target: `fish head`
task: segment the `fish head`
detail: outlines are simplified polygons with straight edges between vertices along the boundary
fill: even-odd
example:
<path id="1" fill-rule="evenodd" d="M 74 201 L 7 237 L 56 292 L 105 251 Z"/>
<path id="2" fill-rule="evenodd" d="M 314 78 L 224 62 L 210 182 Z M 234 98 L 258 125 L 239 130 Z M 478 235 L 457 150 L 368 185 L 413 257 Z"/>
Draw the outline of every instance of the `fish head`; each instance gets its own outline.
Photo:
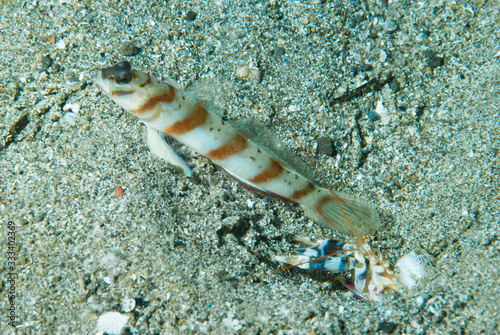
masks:
<path id="1" fill-rule="evenodd" d="M 148 74 L 144 72 L 132 69 L 131 64 L 127 61 L 122 61 L 109 67 L 98 70 L 94 80 L 97 85 L 101 88 L 103 92 L 124 109 L 134 114 L 149 97 L 155 94 L 155 91 L 162 88 L 157 85 L 157 81 Z"/>

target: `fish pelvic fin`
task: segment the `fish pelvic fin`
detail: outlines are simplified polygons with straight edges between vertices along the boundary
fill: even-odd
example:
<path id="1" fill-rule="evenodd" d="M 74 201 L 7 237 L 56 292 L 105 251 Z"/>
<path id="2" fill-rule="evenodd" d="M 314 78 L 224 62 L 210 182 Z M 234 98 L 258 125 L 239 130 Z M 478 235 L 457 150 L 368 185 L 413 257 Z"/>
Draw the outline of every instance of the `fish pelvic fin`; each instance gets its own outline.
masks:
<path id="1" fill-rule="evenodd" d="M 164 160 L 173 165 L 179 167 L 183 171 L 186 176 L 191 177 L 193 174 L 192 170 L 188 167 L 184 160 L 176 153 L 167 141 L 164 135 L 160 132 L 146 125 L 147 131 L 147 143 L 150 150 L 154 155 Z"/>

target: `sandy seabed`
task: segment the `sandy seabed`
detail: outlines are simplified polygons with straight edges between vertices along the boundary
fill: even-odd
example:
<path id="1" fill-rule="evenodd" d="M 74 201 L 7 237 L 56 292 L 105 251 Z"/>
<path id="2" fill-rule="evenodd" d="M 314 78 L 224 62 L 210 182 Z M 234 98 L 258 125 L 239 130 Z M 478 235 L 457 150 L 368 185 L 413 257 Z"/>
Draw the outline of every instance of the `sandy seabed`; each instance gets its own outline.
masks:
<path id="1" fill-rule="evenodd" d="M 2 261 L 1 308 L 1 334 L 96 334 L 101 332 L 128 334 L 329 334 L 334 333 L 357 334 L 491 334 L 499 331 L 500 194 L 499 159 L 500 6 L 495 1 L 346 1 L 3 1 L 0 8 L 0 197 Z M 298 206 L 244 188 L 207 159 L 180 148 L 195 176 L 188 178 L 150 154 L 143 140 L 146 128 L 103 95 L 93 81 L 96 70 L 127 59 L 133 66 L 164 80 L 172 79 L 191 93 L 207 96 L 214 81 L 224 88 L 213 94 L 227 119 L 252 118 L 265 125 L 300 156 L 304 157 L 284 123 L 292 128 L 333 189 L 360 195 L 376 207 L 383 223 L 370 242 L 391 263 L 413 251 L 427 258 L 429 275 L 415 289 L 386 294 L 381 302 L 356 301 L 338 284 L 323 290 L 318 286 L 331 275 L 292 269 L 251 280 L 254 276 L 280 268 L 271 256 L 293 253 L 295 236 L 327 237 L 333 234 L 311 223 Z M 15 291 L 15 327 L 9 326 L 9 296 Z M 331 153 L 316 148 L 326 137 L 332 144 Z M 9 249 L 9 235 L 15 225 L 15 245 Z M 7 260 L 9 250 L 17 254 L 13 265 Z M 11 271 L 17 279 L 9 281 Z"/>

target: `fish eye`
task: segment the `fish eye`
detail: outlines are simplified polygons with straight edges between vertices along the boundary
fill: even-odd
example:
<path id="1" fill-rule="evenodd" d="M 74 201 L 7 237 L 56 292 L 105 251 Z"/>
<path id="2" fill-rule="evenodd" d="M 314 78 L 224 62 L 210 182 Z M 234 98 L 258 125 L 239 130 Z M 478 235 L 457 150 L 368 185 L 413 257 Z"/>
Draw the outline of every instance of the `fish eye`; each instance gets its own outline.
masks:
<path id="1" fill-rule="evenodd" d="M 121 72 L 116 76 L 115 81 L 116 83 L 121 84 L 127 84 L 131 82 L 132 78 L 132 76 L 130 72 L 126 71 L 125 72 Z"/>

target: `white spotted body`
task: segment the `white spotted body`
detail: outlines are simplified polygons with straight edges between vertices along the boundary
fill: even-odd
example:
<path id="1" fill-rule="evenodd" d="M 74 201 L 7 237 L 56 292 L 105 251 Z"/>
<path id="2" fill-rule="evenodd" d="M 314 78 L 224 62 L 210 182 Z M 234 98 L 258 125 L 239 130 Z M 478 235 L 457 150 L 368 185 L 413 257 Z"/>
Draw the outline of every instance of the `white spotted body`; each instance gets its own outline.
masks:
<path id="1" fill-rule="evenodd" d="M 145 124 L 148 129 L 148 141 L 152 152 L 183 168 L 186 174 L 191 175 L 191 171 L 178 155 L 163 140 L 165 136 L 171 137 L 210 159 L 244 184 L 265 193 L 277 195 L 283 198 L 299 203 L 311 219 L 329 229 L 335 229 L 356 240 L 352 245 L 334 240 L 320 241 L 312 244 L 312 248 L 297 251 L 303 255 L 290 257 L 283 256 L 275 257 L 279 261 L 303 267 L 304 260 L 312 268 L 334 271 L 355 270 L 356 281 L 354 291 L 362 296 L 372 300 L 372 294 L 382 293 L 385 288 L 393 288 L 393 273 L 389 266 L 377 255 L 373 253 L 362 237 L 375 231 L 380 225 L 377 212 L 365 201 L 355 196 L 331 190 L 317 185 L 309 178 L 305 177 L 306 173 L 300 173 L 281 157 L 272 154 L 246 132 L 234 127 L 214 112 L 204 101 L 187 98 L 175 84 L 160 81 L 141 71 L 133 70 L 128 62 L 124 61 L 98 72 L 95 81 L 106 95 Z M 313 262 L 318 256 L 322 256 L 321 261 Z M 328 248 L 335 244 L 333 251 Z"/>

